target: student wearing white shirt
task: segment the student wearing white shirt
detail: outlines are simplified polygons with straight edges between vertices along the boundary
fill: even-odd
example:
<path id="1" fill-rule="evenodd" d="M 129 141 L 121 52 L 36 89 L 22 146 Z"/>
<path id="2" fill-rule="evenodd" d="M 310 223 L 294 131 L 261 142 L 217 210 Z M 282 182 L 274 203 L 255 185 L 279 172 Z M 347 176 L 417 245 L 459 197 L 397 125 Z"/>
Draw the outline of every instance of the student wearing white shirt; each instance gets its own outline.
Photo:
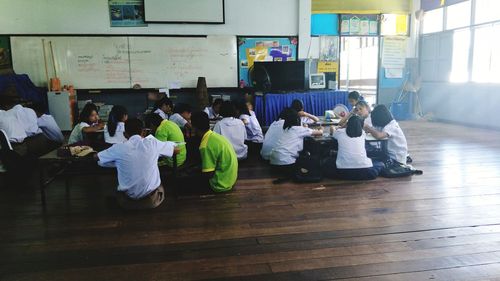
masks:
<path id="1" fill-rule="evenodd" d="M 338 141 L 338 149 L 336 161 L 325 164 L 324 174 L 333 178 L 352 180 L 374 180 L 385 166 L 382 162 L 373 162 L 367 155 L 365 148 L 365 133 L 363 130 L 363 121 L 360 117 L 353 115 L 348 120 L 346 128 L 337 129 L 332 136 Z"/>
<path id="2" fill-rule="evenodd" d="M 364 126 L 368 126 L 372 127 L 371 116 L 371 109 L 367 102 L 362 100 L 363 101 L 360 101 L 355 105 L 354 112 L 359 116 L 364 119 Z"/>
<path id="3" fill-rule="evenodd" d="M 8 138 L 11 143 L 22 143 L 27 136 L 27 135 L 21 122 L 13 115 L 4 110 L 0 110 L 0 128 L 6 132 Z"/>
<path id="4" fill-rule="evenodd" d="M 262 129 L 257 119 L 254 111 L 252 109 L 254 108 L 250 102 L 243 102 L 238 104 L 238 109 L 239 119 L 242 120 L 245 125 L 247 133 L 247 137 L 246 140 L 253 143 L 260 144 L 263 142 L 264 138 L 263 134 Z M 260 146 L 258 149 L 260 150 Z"/>
<path id="5" fill-rule="evenodd" d="M 169 119 L 169 117 L 172 113 L 174 107 L 172 101 L 167 97 L 165 97 L 156 102 L 156 111 L 155 109 L 154 113 L 159 115 L 163 118 L 161 119 Z"/>
<path id="6" fill-rule="evenodd" d="M 13 116 L 17 118 L 17 119 L 22 125 L 28 137 L 36 135 L 42 132 L 37 123 L 37 116 L 34 110 L 30 108 L 24 107 L 18 104 L 9 110 L 7 112 Z"/>
<path id="7" fill-rule="evenodd" d="M 60 144 L 64 143 L 64 137 L 61 130 L 57 124 L 55 120 L 51 115 L 45 114 L 46 110 L 45 106 L 40 103 L 36 103 L 33 107 L 38 118 L 37 120 L 38 126 L 42 131 L 45 136 L 50 140 L 60 145 Z"/>
<path id="8" fill-rule="evenodd" d="M 218 119 L 220 115 L 220 111 L 223 100 L 219 98 L 216 98 L 211 105 L 211 106 L 205 108 L 204 111 L 208 116 L 210 120 Z"/>
<path id="9" fill-rule="evenodd" d="M 275 148 L 272 149 L 270 159 L 270 163 L 279 174 L 284 177 L 274 181 L 273 183 L 280 183 L 292 178 L 295 167 L 295 163 L 299 155 L 299 152 L 303 150 L 303 139 L 308 136 L 319 135 L 323 134 L 321 130 L 315 131 L 311 129 L 301 126 L 299 116 L 297 112 L 294 110 L 286 113 L 284 117 L 284 123 L 283 127 L 284 131 L 280 138 L 276 144 Z"/>
<path id="10" fill-rule="evenodd" d="M 181 129 L 184 132 L 185 136 L 190 137 L 192 127 L 190 122 L 191 116 L 191 106 L 188 104 L 182 103 L 178 103 L 180 104 L 176 104 L 174 110 L 174 114 L 169 117 L 169 120 L 177 124 Z"/>
<path id="11" fill-rule="evenodd" d="M 265 135 L 264 140 L 260 154 L 263 159 L 269 161 L 271 155 L 272 149 L 276 148 L 276 145 L 284 131 L 283 127 L 284 123 L 284 118 L 289 112 L 294 110 L 290 108 L 286 108 L 279 114 L 279 119 L 273 122 L 269 127 Z"/>
<path id="12" fill-rule="evenodd" d="M 223 119 L 217 122 L 214 127 L 213 131 L 225 137 L 232 145 L 235 151 L 238 160 L 247 159 L 248 147 L 245 142 L 247 135 L 246 129 L 244 123 L 239 119 L 235 118 L 236 114 L 236 108 L 231 101 L 224 101 L 221 106 L 220 111 L 221 115 Z"/>
<path id="13" fill-rule="evenodd" d="M 104 123 L 99 123 L 99 117 L 97 111 L 97 106 L 91 103 L 87 103 L 84 107 L 80 113 L 79 117 L 80 121 L 73 129 L 68 140 L 68 144 L 72 144 L 84 141 L 83 140 L 83 134 L 86 133 L 101 131 L 104 127 Z"/>
<path id="14" fill-rule="evenodd" d="M 364 130 L 377 139 L 381 139 L 388 138 L 387 149 L 387 158 L 393 161 L 403 164 L 407 162 L 408 151 L 406 138 L 402 130 L 385 105 L 379 105 L 374 108 L 371 115 L 373 126 L 364 125 Z"/>
<path id="15" fill-rule="evenodd" d="M 104 129 L 104 134 L 105 142 L 109 144 L 122 143 L 127 140 L 124 135 L 125 128 L 124 124 L 128 118 L 128 113 L 125 107 L 118 105 L 114 105 L 109 115 L 108 121 Z"/>
<path id="16" fill-rule="evenodd" d="M 319 118 L 315 116 L 304 111 L 304 107 L 302 101 L 297 99 L 296 99 L 292 101 L 291 108 L 293 108 L 297 112 L 299 116 L 301 121 L 301 125 L 314 123 L 319 121 Z"/>
<path id="17" fill-rule="evenodd" d="M 157 207 L 162 203 L 165 197 L 165 191 L 161 183 L 159 170 L 157 165 L 158 157 L 163 156 L 172 157 L 174 153 L 178 152 L 173 142 L 162 142 L 151 136 L 143 138 L 143 126 L 140 120 L 134 118 L 126 121 L 125 126 L 125 136 L 129 139 L 124 143 L 119 143 L 97 154 L 98 164 L 104 167 L 116 167 L 118 174 L 118 202 L 124 209 L 148 209 Z"/>
<path id="18" fill-rule="evenodd" d="M 367 104 L 364 100 L 363 96 L 361 96 L 359 92 L 355 91 L 351 91 L 348 95 L 348 101 L 352 108 L 352 110 L 345 116 L 339 121 L 339 126 L 344 127 L 345 127 L 350 117 L 357 113 L 356 105 L 361 101 L 366 103 Z"/>

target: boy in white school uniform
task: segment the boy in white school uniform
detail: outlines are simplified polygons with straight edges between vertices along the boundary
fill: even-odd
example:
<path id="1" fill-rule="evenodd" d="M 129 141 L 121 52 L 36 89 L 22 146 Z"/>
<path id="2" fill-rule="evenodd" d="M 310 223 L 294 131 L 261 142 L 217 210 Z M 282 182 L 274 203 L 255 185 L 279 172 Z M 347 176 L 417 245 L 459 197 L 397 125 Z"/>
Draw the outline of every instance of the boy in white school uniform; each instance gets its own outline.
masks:
<path id="1" fill-rule="evenodd" d="M 35 111 L 38 118 L 37 121 L 39 127 L 42 131 L 45 136 L 50 140 L 58 144 L 64 143 L 64 137 L 61 130 L 57 124 L 55 120 L 51 115 L 45 114 L 46 110 L 44 106 L 40 103 L 38 103 L 33 106 L 34 111 Z"/>
<path id="2" fill-rule="evenodd" d="M 231 101 L 224 101 L 221 106 L 220 111 L 221 115 L 223 119 L 216 123 L 213 129 L 213 131 L 225 137 L 232 145 L 235 151 L 238 160 L 242 160 L 247 158 L 248 148 L 245 142 L 247 135 L 246 129 L 244 124 L 239 118 L 235 118 L 236 114 L 236 108 Z"/>
<path id="3" fill-rule="evenodd" d="M 124 143 L 114 144 L 112 147 L 97 154 L 98 162 L 100 166 L 107 167 L 116 167 L 118 172 L 118 202 L 124 209 L 146 209 L 155 208 L 161 204 L 165 197 L 165 191 L 161 183 L 157 162 L 160 156 L 172 157 L 174 153 L 179 153 L 173 142 L 162 142 L 151 136 L 143 138 L 143 122 L 133 117 L 125 122 L 125 136 L 129 139 Z"/>
<path id="4" fill-rule="evenodd" d="M 190 122 L 191 116 L 191 106 L 187 104 L 183 103 L 180 103 L 175 106 L 174 110 L 174 114 L 169 117 L 169 120 L 177 124 L 188 138 L 190 135 L 192 127 Z"/>
<path id="5" fill-rule="evenodd" d="M 220 114 L 221 106 L 223 102 L 223 100 L 219 98 L 216 98 L 211 105 L 211 106 L 205 108 L 204 111 L 208 116 L 210 120 L 214 120 L 220 118 Z M 209 99 L 213 98 L 211 97 L 213 96 L 209 96 Z"/>
<path id="6" fill-rule="evenodd" d="M 13 116 L 17 118 L 17 119 L 22 125 L 28 137 L 36 135 L 42 133 L 42 131 L 39 127 L 37 123 L 37 116 L 34 110 L 30 108 L 24 107 L 18 104 L 13 107 L 9 110 L 7 112 Z"/>
<path id="7" fill-rule="evenodd" d="M 169 119 L 169 117 L 172 113 L 174 107 L 173 106 L 173 102 L 167 97 L 165 97 L 156 102 L 156 107 L 157 109 L 153 112 L 156 114 L 161 115 L 159 116 L 163 118 L 161 119 Z"/>

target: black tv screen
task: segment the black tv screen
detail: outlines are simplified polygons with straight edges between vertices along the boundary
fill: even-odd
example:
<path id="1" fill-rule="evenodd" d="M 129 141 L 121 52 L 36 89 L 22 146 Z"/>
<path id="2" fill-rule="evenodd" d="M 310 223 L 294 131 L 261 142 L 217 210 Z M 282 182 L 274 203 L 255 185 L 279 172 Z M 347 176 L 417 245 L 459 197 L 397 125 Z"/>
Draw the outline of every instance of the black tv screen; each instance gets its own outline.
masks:
<path id="1" fill-rule="evenodd" d="M 293 90 L 305 90 L 305 61 L 291 61 L 289 62 L 255 62 L 254 65 L 253 74 L 254 78 L 251 78 L 254 87 L 258 90 L 284 91 Z M 268 79 L 268 83 L 264 82 Z"/>

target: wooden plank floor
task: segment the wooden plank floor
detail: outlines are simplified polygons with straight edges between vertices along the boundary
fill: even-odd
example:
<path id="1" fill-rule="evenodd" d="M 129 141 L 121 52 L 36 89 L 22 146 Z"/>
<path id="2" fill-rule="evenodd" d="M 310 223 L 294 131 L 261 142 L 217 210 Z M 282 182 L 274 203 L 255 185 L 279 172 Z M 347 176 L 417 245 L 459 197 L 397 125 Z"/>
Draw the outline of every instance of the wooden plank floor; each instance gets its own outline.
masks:
<path id="1" fill-rule="evenodd" d="M 132 212 L 120 210 L 111 198 L 117 180 L 110 177 L 75 178 L 69 195 L 65 191 L 63 181 L 57 181 L 48 188 L 48 209 L 42 213 L 38 190 L 34 187 L 1 187 L 0 192 L 0 280 L 239 280 L 500 280 L 500 132 L 446 124 L 411 121 L 402 123 L 415 167 L 424 171 L 424 175 L 398 179 L 379 179 L 369 182 L 327 181 L 317 184 L 286 184 L 274 186 L 267 166 L 259 162 L 247 162 L 240 166 L 240 179 L 235 191 L 224 195 L 170 199 L 157 210 Z"/>

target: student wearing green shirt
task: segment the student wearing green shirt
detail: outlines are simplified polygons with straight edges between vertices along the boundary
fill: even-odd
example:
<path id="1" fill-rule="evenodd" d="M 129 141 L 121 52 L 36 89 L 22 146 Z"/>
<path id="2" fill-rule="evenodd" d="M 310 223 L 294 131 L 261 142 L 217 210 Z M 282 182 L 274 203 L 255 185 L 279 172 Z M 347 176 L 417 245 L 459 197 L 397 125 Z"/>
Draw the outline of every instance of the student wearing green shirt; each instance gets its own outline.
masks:
<path id="1" fill-rule="evenodd" d="M 238 162 L 236 154 L 232 145 L 226 138 L 210 130 L 208 115 L 204 112 L 196 112 L 192 114 L 191 119 L 193 129 L 196 136 L 201 138 L 201 142 L 199 147 L 201 158 L 202 178 L 206 184 L 208 178 L 208 184 L 213 192 L 226 192 L 232 189 L 237 179 L 238 169 Z M 203 188 L 201 185 L 199 188 Z"/>
<path id="2" fill-rule="evenodd" d="M 158 140 L 163 141 L 169 141 L 177 143 L 183 143 L 185 142 L 183 133 L 182 132 L 178 125 L 173 122 L 166 119 L 164 120 L 157 114 L 151 114 L 145 117 L 146 127 L 150 128 L 152 133 Z M 178 146 L 180 150 L 177 156 L 177 167 L 178 167 L 184 164 L 186 160 L 186 148 L 185 144 Z M 159 165 L 166 165 L 169 167 L 173 167 L 173 158 L 165 158 L 159 161 Z"/>

